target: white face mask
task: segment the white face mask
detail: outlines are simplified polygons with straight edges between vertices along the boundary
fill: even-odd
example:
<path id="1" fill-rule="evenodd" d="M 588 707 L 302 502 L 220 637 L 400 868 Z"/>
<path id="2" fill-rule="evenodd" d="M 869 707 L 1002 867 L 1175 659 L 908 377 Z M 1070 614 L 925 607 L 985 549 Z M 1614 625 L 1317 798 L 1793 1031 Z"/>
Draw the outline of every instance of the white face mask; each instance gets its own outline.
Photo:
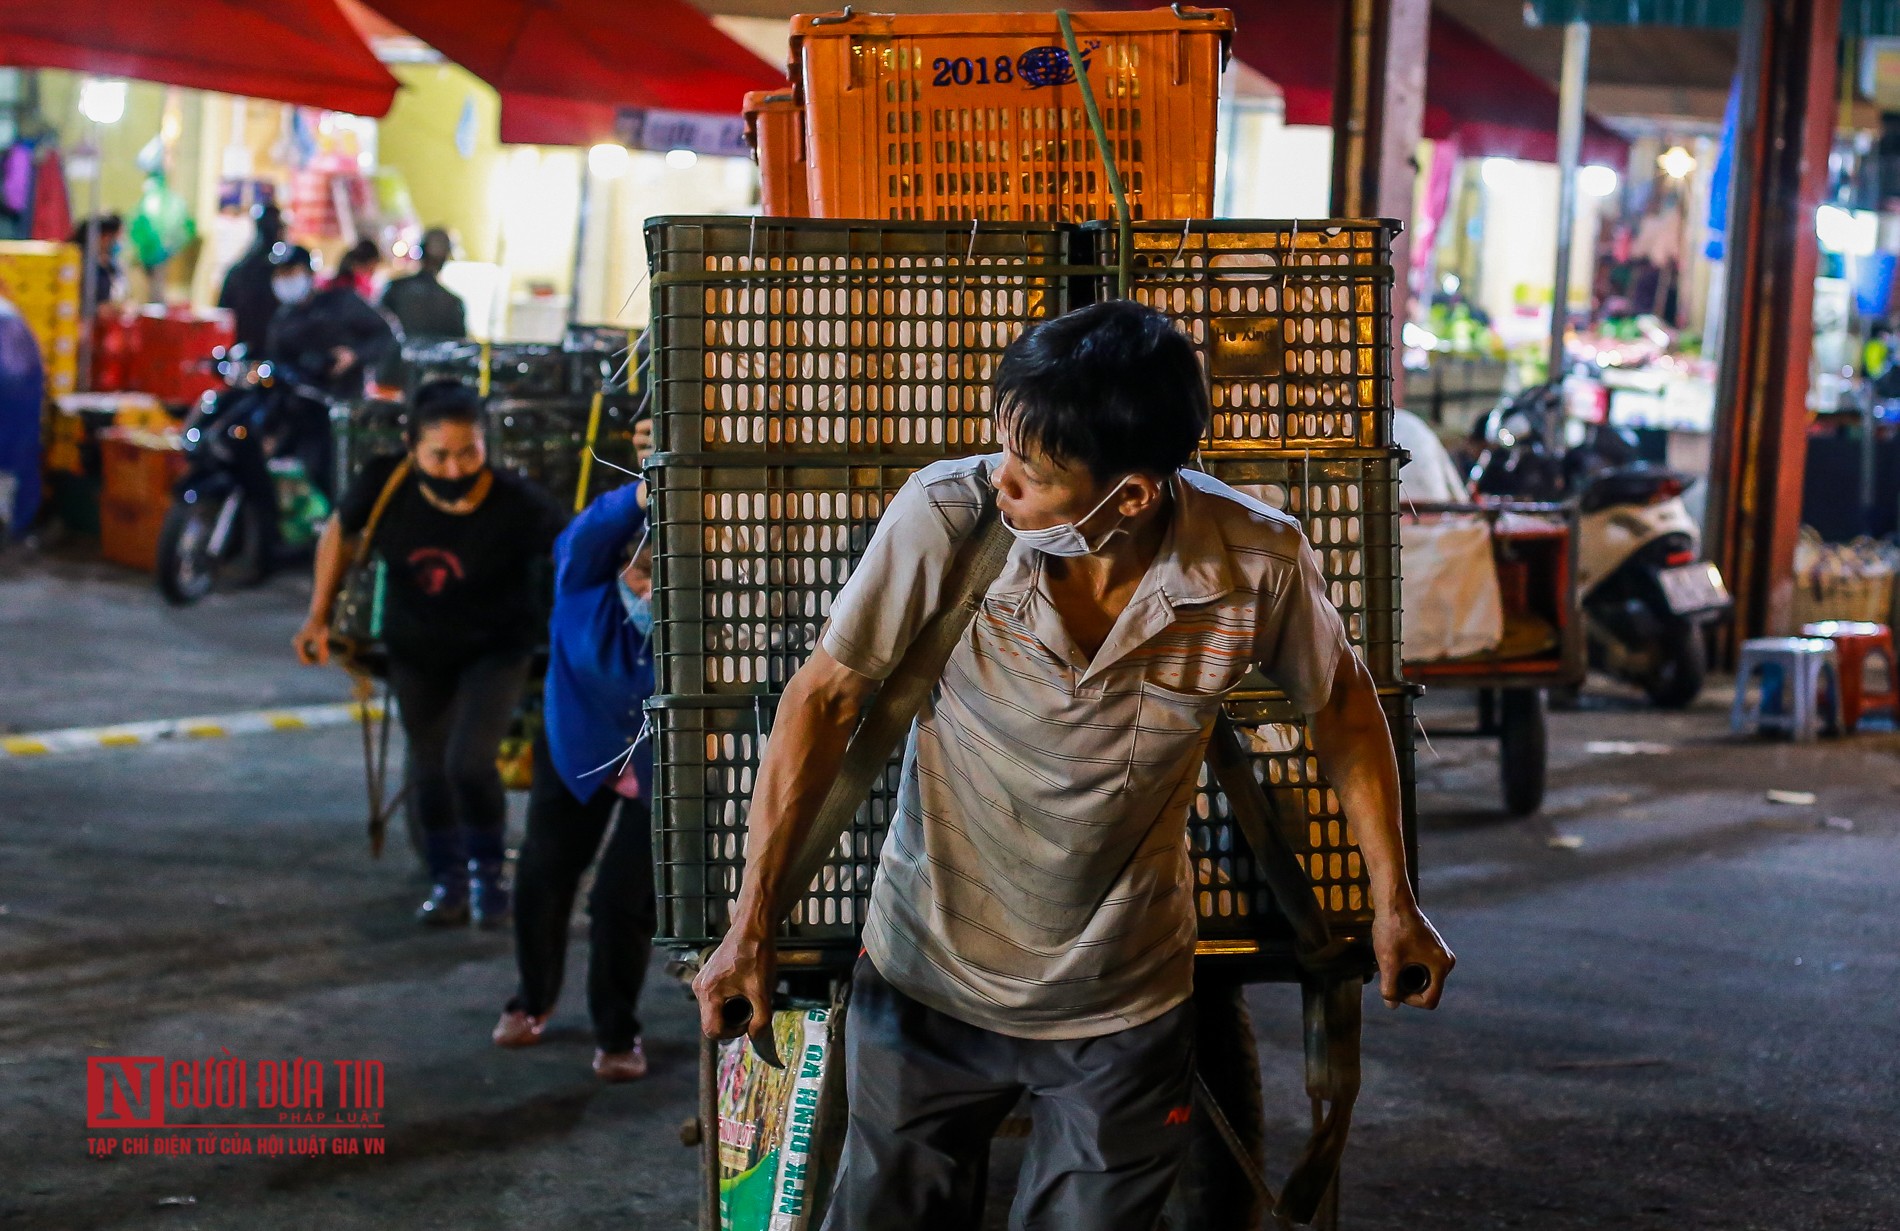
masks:
<path id="1" fill-rule="evenodd" d="M 1019 543 L 1049 555 L 1070 558 L 1083 557 L 1096 552 L 1121 530 L 1121 519 L 1103 535 L 1099 543 L 1091 545 L 1079 528 L 1080 523 L 1086 522 L 1118 495 L 1121 487 L 1132 474 L 1118 481 L 1097 505 L 1077 521 L 1035 530 L 1023 530 L 1011 525 L 1006 517 L 1002 518 L 1004 525 Z"/>
<path id="2" fill-rule="evenodd" d="M 313 285 L 313 276 L 307 272 L 275 278 L 272 284 L 274 294 L 280 302 L 288 304 L 300 303 L 310 295 Z"/>

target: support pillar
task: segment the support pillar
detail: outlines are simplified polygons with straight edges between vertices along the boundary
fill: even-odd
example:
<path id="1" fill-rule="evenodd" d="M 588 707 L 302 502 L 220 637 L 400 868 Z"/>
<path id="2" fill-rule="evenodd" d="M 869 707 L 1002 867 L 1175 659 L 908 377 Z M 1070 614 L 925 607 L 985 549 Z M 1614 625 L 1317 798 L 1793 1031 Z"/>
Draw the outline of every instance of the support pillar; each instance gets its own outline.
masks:
<path id="1" fill-rule="evenodd" d="M 1333 169 L 1330 211 L 1337 217 L 1385 217 L 1399 220 L 1405 227 L 1395 241 L 1392 256 L 1395 272 L 1392 307 L 1394 355 L 1401 354 L 1401 331 L 1409 315 L 1410 231 L 1418 166 L 1415 155 L 1422 139 L 1430 0 L 1343 0 L 1337 75 L 1333 99 Z M 1394 398 L 1402 403 L 1402 369 L 1394 358 Z"/>
<path id="2" fill-rule="evenodd" d="M 1800 520 L 1806 444 L 1814 285 L 1818 256 L 1814 216 L 1825 195 L 1836 108 L 1837 60 L 1842 0 L 1746 0 L 1742 40 L 1740 101 L 1728 229 L 1725 341 L 1718 382 L 1707 526 L 1708 551 L 1736 597 L 1735 617 L 1727 656 L 1732 661 L 1735 640 L 1791 631 L 1794 554 Z"/>
<path id="3" fill-rule="evenodd" d="M 1589 59 L 1590 25 L 1579 21 L 1566 24 L 1560 93 L 1560 111 L 1558 136 L 1559 198 L 1556 265 L 1554 277 L 1547 374 L 1552 383 L 1562 382 L 1566 369 L 1566 342 L 1573 241 L 1575 229 Z"/>

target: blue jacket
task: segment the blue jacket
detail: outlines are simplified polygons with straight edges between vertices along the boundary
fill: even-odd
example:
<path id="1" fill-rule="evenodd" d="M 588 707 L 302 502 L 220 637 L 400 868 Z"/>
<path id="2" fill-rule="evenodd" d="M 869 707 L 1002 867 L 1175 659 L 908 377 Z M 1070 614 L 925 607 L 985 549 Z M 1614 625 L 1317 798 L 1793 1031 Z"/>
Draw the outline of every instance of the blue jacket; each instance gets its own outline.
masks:
<path id="1" fill-rule="evenodd" d="M 550 627 L 550 652 L 544 692 L 544 725 L 551 759 L 562 781 L 577 799 L 587 800 L 617 777 L 616 760 L 640 734 L 654 681 L 650 641 L 629 622 L 615 585 L 628 548 L 647 521 L 637 501 L 638 483 L 632 483 L 599 496 L 568 525 L 555 544 L 555 595 Z M 644 801 L 652 802 L 652 741 L 650 737 L 637 748 L 633 761 Z"/>

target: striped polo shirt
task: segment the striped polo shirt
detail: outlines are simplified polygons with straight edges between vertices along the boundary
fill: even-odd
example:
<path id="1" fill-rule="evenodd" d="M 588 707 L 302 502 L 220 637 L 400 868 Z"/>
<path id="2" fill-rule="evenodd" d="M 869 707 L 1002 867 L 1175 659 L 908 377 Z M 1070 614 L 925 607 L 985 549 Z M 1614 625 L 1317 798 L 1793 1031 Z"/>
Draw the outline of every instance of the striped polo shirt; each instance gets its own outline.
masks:
<path id="1" fill-rule="evenodd" d="M 1324 706 L 1346 632 L 1327 594 L 1315 554 L 1294 520 L 1199 472 L 1183 471 L 1172 481 L 1173 511 L 1156 558 L 1092 662 L 1071 639 L 1044 587 L 1044 554 L 1017 544 L 949 660 L 941 684 L 910 730 L 895 813 L 883 846 L 863 936 L 870 957 L 888 982 L 918 1001 L 972 1025 L 1020 1038 L 1067 1039 L 1112 1034 L 1158 1017 L 1190 995 L 1196 926 L 1186 828 L 1204 749 L 1220 701 L 1257 665 L 1307 713 Z M 947 571 L 979 516 L 997 455 L 938 462 L 915 475 L 889 505 L 863 558 L 835 601 L 821 644 L 845 667 L 872 679 L 885 679 L 942 600 Z"/>

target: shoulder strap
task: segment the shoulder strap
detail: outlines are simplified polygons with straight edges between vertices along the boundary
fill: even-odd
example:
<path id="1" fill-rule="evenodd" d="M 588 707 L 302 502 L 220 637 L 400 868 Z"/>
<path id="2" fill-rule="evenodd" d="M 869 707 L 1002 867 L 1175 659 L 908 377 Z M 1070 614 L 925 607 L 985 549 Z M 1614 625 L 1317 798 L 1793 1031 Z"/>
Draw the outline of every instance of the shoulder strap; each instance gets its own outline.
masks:
<path id="1" fill-rule="evenodd" d="M 815 878 L 886 767 L 890 757 L 938 683 L 950 655 L 1008 557 L 1012 539 L 991 496 L 952 568 L 941 607 L 924 627 L 879 690 L 847 748 L 841 769 L 807 835 L 784 883 L 781 913 L 787 913 Z"/>
<path id="2" fill-rule="evenodd" d="M 1254 855 L 1256 867 L 1293 930 L 1298 961 L 1311 972 L 1318 973 L 1341 955 L 1314 894 L 1312 881 L 1300 863 L 1279 822 L 1278 809 L 1250 768 L 1241 732 L 1224 710 L 1217 715 L 1204 759 L 1226 799 L 1235 823 Z"/>
<path id="3" fill-rule="evenodd" d="M 398 463 L 383 487 L 358 538 L 357 555 L 362 556 L 370 546 L 373 536 L 385 510 L 402 482 L 406 479 L 412 467 L 412 458 L 405 455 Z"/>

